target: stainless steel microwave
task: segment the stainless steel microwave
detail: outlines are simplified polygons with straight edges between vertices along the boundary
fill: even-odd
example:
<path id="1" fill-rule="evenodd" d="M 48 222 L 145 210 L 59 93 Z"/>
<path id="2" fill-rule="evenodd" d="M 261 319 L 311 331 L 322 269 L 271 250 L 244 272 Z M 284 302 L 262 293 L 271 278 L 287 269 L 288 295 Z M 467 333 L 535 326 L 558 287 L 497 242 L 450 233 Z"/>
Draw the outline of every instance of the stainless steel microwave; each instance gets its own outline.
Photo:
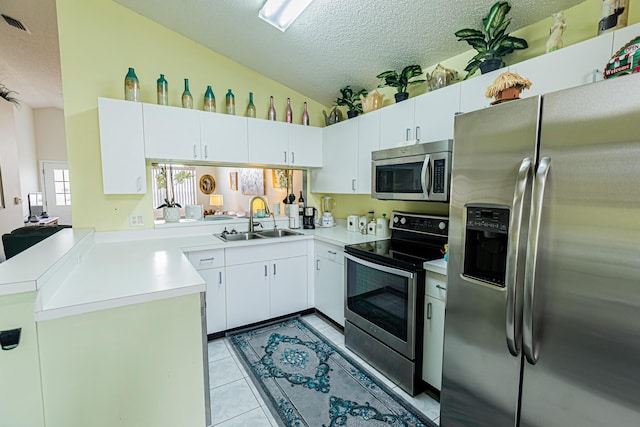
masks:
<path id="1" fill-rule="evenodd" d="M 448 202 L 449 198 L 450 181 L 453 140 L 443 140 L 439 141 L 404 146 L 372 152 L 372 197 L 385 200 L 402 200 Z"/>

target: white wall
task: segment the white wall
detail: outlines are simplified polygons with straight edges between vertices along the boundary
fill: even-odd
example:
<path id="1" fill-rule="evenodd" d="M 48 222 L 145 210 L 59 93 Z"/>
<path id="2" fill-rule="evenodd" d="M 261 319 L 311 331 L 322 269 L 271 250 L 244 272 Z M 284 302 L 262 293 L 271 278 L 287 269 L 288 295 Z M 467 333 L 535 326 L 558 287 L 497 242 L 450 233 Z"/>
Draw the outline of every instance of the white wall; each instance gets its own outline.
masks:
<path id="1" fill-rule="evenodd" d="M 28 216 L 29 210 L 27 196 L 28 192 L 36 192 L 40 191 L 40 184 L 39 180 L 37 151 L 34 126 L 34 111 L 28 106 L 23 103 L 20 108 L 14 109 L 14 118 L 17 146 L 20 187 L 21 189 L 20 193 L 22 200 L 22 213 L 23 217 Z"/>
<path id="2" fill-rule="evenodd" d="M 21 204 L 14 204 L 14 197 L 21 197 L 20 180 L 16 129 L 14 119 L 14 112 L 15 108 L 12 104 L 0 99 L 0 172 L 2 176 L 2 186 L 4 197 L 5 208 L 0 210 L 0 234 L 8 233 L 14 229 L 24 225 Z M 0 248 L 0 261 L 4 260 L 4 250 Z"/>
<path id="3" fill-rule="evenodd" d="M 56 108 L 43 108 L 34 110 L 35 135 L 37 150 L 37 156 L 39 160 L 44 160 L 67 161 L 66 134 L 64 120 L 64 110 Z"/>

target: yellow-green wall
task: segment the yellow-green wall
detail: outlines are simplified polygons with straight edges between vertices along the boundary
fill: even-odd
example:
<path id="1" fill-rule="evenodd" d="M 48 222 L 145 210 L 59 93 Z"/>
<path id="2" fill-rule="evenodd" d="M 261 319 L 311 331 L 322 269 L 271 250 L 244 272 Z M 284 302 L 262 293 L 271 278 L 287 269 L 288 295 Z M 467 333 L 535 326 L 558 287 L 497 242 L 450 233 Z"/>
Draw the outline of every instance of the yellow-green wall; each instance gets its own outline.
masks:
<path id="1" fill-rule="evenodd" d="M 323 126 L 322 109 L 329 109 L 280 84 L 275 82 L 109 0 L 57 0 L 57 7 L 68 154 L 73 196 L 73 225 L 77 227 L 94 227 L 98 230 L 128 229 L 128 213 L 143 213 L 148 228 L 152 226 L 153 211 L 150 191 L 146 196 L 109 196 L 102 194 L 102 184 L 97 109 L 97 97 L 123 98 L 123 79 L 128 67 L 134 67 L 141 82 L 143 102 L 155 102 L 155 81 L 162 72 L 169 81 L 171 105 L 178 105 L 183 86 L 183 78 L 188 77 L 197 108 L 202 108 L 201 96 L 207 84 L 213 85 L 219 107 L 227 88 L 232 88 L 236 95 L 238 115 L 242 113 L 250 91 L 254 92 L 259 117 L 265 117 L 269 95 L 275 96 L 277 110 L 283 111 L 287 96 L 291 98 L 298 118 L 303 101 L 308 101 L 312 125 Z M 344 218 L 349 214 L 375 210 L 377 215 L 395 210 L 421 211 L 436 214 L 447 214 L 447 206 L 443 204 L 377 201 L 367 196 L 335 195 L 337 206 L 335 213 L 337 218 Z M 596 36 L 600 12 L 600 0 L 588 0 L 564 12 L 568 26 L 563 38 L 565 46 Z M 550 17 L 512 33 L 529 41 L 530 48 L 506 57 L 508 65 L 543 54 L 551 21 Z M 468 51 L 442 62 L 447 67 L 462 70 L 474 51 Z M 640 22 L 640 0 L 630 0 L 629 25 Z M 393 90 L 383 89 L 387 104 L 393 102 Z M 310 194 L 308 202 L 319 207 L 319 194 Z M 412 88 L 411 96 L 425 92 L 425 84 Z M 335 82 L 337 88 L 350 82 Z M 424 67 L 429 73 L 436 64 Z M 374 74 L 384 70 L 370 70 Z"/>
<path id="2" fill-rule="evenodd" d="M 148 228 L 153 225 L 152 197 L 149 191 L 143 196 L 103 195 L 102 190 L 101 163 L 97 105 L 97 97 L 123 98 L 123 79 L 129 67 L 134 67 L 141 84 L 141 97 L 143 102 L 156 103 L 155 82 L 162 72 L 169 82 L 169 103 L 178 107 L 183 87 L 183 79 L 188 77 L 195 106 L 202 109 L 202 97 L 207 85 L 212 85 L 218 106 L 221 106 L 227 89 L 231 88 L 236 96 L 237 114 L 242 114 L 248 101 L 248 92 L 253 91 L 258 117 L 266 118 L 269 96 L 274 95 L 277 111 L 284 112 L 287 97 L 291 98 L 295 118 L 301 117 L 303 101 L 308 101 L 311 125 L 318 126 L 322 125 L 322 105 L 260 74 L 226 58 L 110 0 L 57 0 L 57 8 L 68 159 L 73 197 L 72 210 L 74 227 L 94 227 L 98 230 L 128 229 L 128 213 L 143 213 Z"/>

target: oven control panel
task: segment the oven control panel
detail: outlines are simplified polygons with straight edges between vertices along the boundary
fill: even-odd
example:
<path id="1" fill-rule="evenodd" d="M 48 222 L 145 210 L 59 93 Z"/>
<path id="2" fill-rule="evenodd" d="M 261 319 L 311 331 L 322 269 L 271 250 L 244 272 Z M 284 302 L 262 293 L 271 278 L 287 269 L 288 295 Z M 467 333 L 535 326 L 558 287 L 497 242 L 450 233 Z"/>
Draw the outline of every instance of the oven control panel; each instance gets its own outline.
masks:
<path id="1" fill-rule="evenodd" d="M 426 234 L 430 234 L 447 237 L 448 231 L 449 221 L 447 217 L 434 216 L 418 214 L 397 212 L 393 212 L 392 215 L 390 228 L 394 230 L 400 230 Z"/>

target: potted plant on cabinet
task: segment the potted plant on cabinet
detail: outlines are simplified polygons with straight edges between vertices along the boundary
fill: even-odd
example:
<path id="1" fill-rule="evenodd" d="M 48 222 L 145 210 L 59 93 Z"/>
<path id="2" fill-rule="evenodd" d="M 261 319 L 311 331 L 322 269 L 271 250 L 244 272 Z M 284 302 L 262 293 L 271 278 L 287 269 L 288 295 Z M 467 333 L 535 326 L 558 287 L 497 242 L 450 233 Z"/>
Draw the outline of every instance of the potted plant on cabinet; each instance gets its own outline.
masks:
<path id="1" fill-rule="evenodd" d="M 18 99 L 13 96 L 18 93 L 16 93 L 16 92 L 8 89 L 4 84 L 0 83 L 0 98 L 1 98 L 9 102 L 19 106 L 20 105 Z"/>
<path id="2" fill-rule="evenodd" d="M 399 73 L 393 70 L 387 71 L 379 74 L 376 78 L 385 79 L 384 83 L 379 85 L 378 87 L 383 87 L 387 86 L 396 88 L 397 92 L 395 95 L 396 102 L 400 102 L 409 98 L 407 91 L 408 86 L 425 82 L 425 79 L 413 79 L 423 73 L 420 65 L 408 65 Z"/>
<path id="3" fill-rule="evenodd" d="M 356 117 L 358 114 L 363 112 L 362 106 L 362 102 L 360 96 L 367 96 L 367 90 L 362 88 L 359 92 L 354 92 L 349 85 L 348 85 L 340 89 L 341 97 L 337 98 L 336 105 L 341 106 L 347 107 L 347 117 L 350 118 Z"/>
<path id="4" fill-rule="evenodd" d="M 516 37 L 510 36 L 506 31 L 511 19 L 505 19 L 511 7 L 507 1 L 495 3 L 491 8 L 488 14 L 483 20 L 482 30 L 470 29 L 468 28 L 459 30 L 455 34 L 459 41 L 465 41 L 478 52 L 470 61 L 464 70 L 468 72 L 465 79 L 473 75 L 479 68 L 483 74 L 506 66 L 502 57 L 518 49 L 524 49 L 528 47 L 526 40 Z"/>
<path id="5" fill-rule="evenodd" d="M 156 176 L 157 189 L 165 189 L 165 194 L 164 203 L 157 207 L 156 209 L 163 209 L 163 218 L 168 222 L 177 222 L 180 217 L 180 210 L 182 206 L 175 201 L 175 193 L 174 182 L 180 184 L 194 175 L 189 171 L 180 171 L 174 174 L 171 165 L 164 165 L 160 168 L 160 172 Z"/>

